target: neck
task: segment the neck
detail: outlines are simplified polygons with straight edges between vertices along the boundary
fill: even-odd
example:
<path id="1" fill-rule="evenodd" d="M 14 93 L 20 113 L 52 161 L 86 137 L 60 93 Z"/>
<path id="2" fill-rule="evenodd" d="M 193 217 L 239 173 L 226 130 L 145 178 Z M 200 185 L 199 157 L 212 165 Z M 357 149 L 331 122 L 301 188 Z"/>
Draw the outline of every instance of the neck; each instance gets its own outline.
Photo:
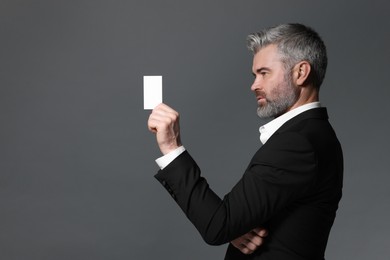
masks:
<path id="1" fill-rule="evenodd" d="M 298 99 L 294 104 L 293 106 L 288 109 L 288 111 L 289 111 L 303 105 L 310 103 L 319 101 L 319 93 L 317 88 L 307 86 L 302 88 Z"/>

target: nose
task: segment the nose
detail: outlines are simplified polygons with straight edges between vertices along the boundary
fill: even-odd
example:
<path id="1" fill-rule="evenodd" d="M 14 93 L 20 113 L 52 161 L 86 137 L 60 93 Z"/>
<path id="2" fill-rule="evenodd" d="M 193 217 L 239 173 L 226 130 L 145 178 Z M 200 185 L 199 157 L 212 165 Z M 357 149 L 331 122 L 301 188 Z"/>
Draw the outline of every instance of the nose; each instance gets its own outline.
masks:
<path id="1" fill-rule="evenodd" d="M 250 89 L 254 92 L 255 90 L 260 88 L 260 85 L 256 77 L 254 81 L 252 84 Z"/>

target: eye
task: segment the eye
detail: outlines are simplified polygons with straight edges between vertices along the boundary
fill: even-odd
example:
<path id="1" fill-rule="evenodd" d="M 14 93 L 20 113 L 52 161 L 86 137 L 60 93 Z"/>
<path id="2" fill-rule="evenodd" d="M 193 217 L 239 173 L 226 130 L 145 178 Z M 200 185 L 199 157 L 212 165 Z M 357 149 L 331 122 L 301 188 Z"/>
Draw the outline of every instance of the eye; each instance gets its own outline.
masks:
<path id="1" fill-rule="evenodd" d="M 267 68 L 262 67 L 264 68 L 260 68 L 257 70 L 257 74 L 263 77 L 269 74 L 269 69 Z"/>

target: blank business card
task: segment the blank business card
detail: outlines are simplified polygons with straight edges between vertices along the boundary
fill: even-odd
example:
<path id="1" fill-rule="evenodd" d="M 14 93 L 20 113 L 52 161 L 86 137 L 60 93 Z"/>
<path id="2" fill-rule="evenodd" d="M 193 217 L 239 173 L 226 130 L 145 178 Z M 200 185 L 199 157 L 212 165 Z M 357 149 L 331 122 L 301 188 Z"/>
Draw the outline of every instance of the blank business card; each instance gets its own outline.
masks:
<path id="1" fill-rule="evenodd" d="M 162 76 L 145 76 L 143 77 L 144 97 L 144 109 L 146 110 L 150 110 L 155 108 L 158 104 L 162 103 Z"/>

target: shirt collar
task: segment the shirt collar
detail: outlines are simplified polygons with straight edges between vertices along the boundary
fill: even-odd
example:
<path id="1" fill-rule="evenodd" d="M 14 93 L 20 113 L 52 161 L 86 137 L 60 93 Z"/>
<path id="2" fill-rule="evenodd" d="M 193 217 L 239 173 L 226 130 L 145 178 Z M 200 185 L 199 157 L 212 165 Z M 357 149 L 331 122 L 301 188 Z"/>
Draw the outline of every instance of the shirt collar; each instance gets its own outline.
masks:
<path id="1" fill-rule="evenodd" d="M 289 120 L 293 118 L 301 113 L 311 109 L 321 107 L 321 106 L 320 102 L 313 102 L 298 107 L 292 110 L 287 112 L 280 116 L 274 119 L 268 123 L 264 125 L 259 128 L 260 136 L 260 140 L 262 144 L 265 144 L 272 135 L 285 123 Z"/>

